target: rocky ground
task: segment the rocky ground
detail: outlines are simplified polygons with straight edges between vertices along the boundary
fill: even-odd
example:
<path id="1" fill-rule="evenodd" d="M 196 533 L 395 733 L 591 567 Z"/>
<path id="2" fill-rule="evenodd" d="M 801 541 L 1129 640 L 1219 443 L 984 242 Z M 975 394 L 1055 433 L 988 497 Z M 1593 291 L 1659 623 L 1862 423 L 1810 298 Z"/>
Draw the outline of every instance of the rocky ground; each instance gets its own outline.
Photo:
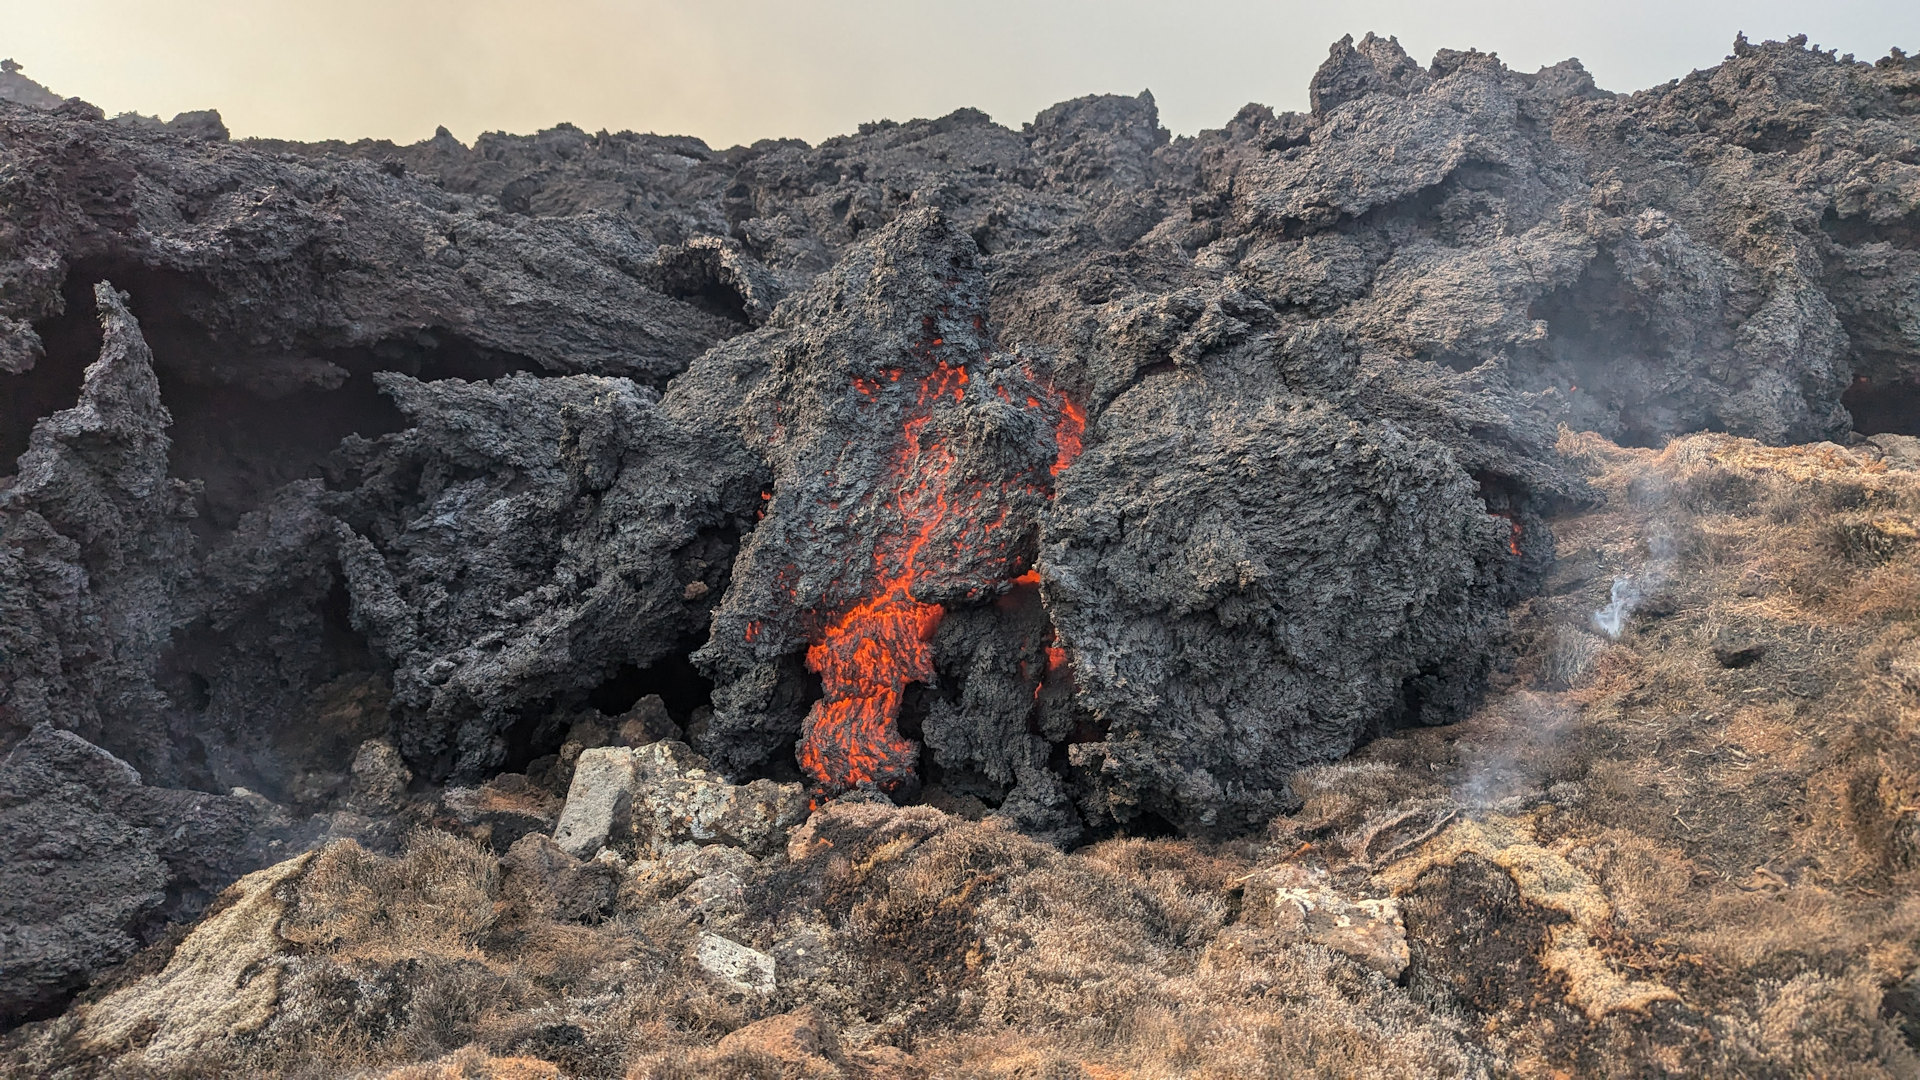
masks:
<path id="1" fill-rule="evenodd" d="M 1724 65 L 1633 96 L 1600 92 L 1574 61 L 1525 75 L 1482 53 L 1444 51 L 1425 67 L 1373 36 L 1334 45 L 1303 115 L 1249 106 L 1221 130 L 1170 139 L 1147 96 L 1064 102 L 1015 132 L 975 112 L 717 152 L 693 139 L 557 130 L 414 145 L 232 142 L 216 113 L 112 118 L 0 71 L 0 742 L 0 1063 L 19 1076 L 584 1076 L 1913 1075 L 1920 1067 L 1914 627 L 1920 587 L 1920 96 L 1920 63 L 1740 41 Z"/>
<path id="2" fill-rule="evenodd" d="M 1883 436 L 1860 446 L 1777 449 L 1725 436 L 1691 436 L 1654 453 L 1569 434 L 1560 447 L 1606 497 L 1606 507 L 1553 519 L 1562 554 L 1545 592 L 1514 611 L 1519 649 L 1484 703 L 1459 724 L 1403 731 L 1292 778 L 1303 807 L 1235 840 L 1112 838 L 1062 853 L 972 806 L 897 806 L 876 795 L 849 795 L 811 810 L 798 784 L 728 784 L 678 740 L 654 740 L 663 711 L 651 698 L 616 727 L 579 725 L 561 755 L 567 798 L 519 773 L 409 801 L 404 767 L 388 742 L 367 742 L 353 767 L 356 805 L 410 829 L 397 839 L 339 839 L 241 879 L 193 927 L 178 927 L 94 986 L 62 1017 L 15 1030 L 1 1059 L 18 1076 L 744 1077 L 1571 1076 L 1599 1075 L 1910 1076 L 1920 1067 L 1919 903 L 1920 439 Z M 1619 580 L 1635 598 L 1614 639 L 1600 624 Z"/>

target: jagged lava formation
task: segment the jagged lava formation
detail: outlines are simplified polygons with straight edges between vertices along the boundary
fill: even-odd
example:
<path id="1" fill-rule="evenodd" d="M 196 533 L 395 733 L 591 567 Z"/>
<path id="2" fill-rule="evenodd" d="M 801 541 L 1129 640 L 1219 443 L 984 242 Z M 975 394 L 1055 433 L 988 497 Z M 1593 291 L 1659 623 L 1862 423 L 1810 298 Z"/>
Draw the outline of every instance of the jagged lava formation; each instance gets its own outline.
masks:
<path id="1" fill-rule="evenodd" d="M 919 747 L 901 738 L 896 726 L 905 686 L 910 682 L 932 683 L 937 679 L 929 643 L 946 611 L 915 598 L 915 590 L 935 581 L 943 571 L 993 553 L 1008 563 L 1019 556 L 1011 506 L 1002 505 L 989 517 L 984 506 L 991 494 L 981 481 L 955 483 L 956 454 L 945 437 L 931 432 L 936 411 L 949 402 L 963 404 L 971 381 L 966 368 L 936 357 L 947 341 L 936 336 L 912 351 L 917 359 L 931 359 L 932 369 L 918 378 L 894 459 L 879 483 L 899 521 L 878 534 L 869 594 L 815 634 L 806 654 L 808 669 L 822 678 L 823 696 L 809 714 L 798 758 L 808 774 L 826 789 L 837 792 L 865 784 L 889 787 L 914 778 Z M 1044 409 L 1039 393 L 1056 405 L 1054 477 L 1076 457 L 1084 419 L 1050 387 L 1014 384 L 1027 409 Z M 901 370 L 892 368 L 881 380 L 856 378 L 854 387 L 871 401 L 901 382 Z M 988 391 L 1010 405 L 1015 399 L 1005 379 Z M 1007 580 L 1035 585 L 1039 577 L 1030 570 Z M 1031 494 L 1037 477 L 1019 478 Z M 959 534 L 943 544 L 943 534 Z"/>
<path id="2" fill-rule="evenodd" d="M 1642 447 L 1703 429 L 1783 443 L 1920 429 L 1920 63 L 1899 53 L 1869 64 L 1792 43 L 1738 44 L 1724 65 L 1632 96 L 1602 92 L 1574 60 L 1525 75 L 1480 52 L 1443 51 L 1424 67 L 1372 35 L 1335 44 L 1302 114 L 1249 106 L 1216 131 L 1170 138 L 1147 95 L 1063 102 L 1016 131 L 970 109 L 833 139 L 713 150 L 694 139 L 575 130 L 412 145 L 232 142 L 215 114 L 110 118 L 3 73 L 0 99 L 0 471 L 0 793 L 6 815 L 82 761 L 57 730 L 119 759 L 118 785 L 198 792 L 292 847 L 347 825 L 358 754 L 384 739 L 427 791 L 512 774 L 564 789 L 570 739 L 658 697 L 646 731 L 682 735 L 727 777 L 808 780 L 821 798 L 862 786 L 995 817 L 1060 844 L 1119 829 L 1231 836 L 1297 806 L 1288 777 L 1390 729 L 1456 719 L 1503 661 L 1510 605 L 1536 593 L 1555 552 L 1545 515 L 1595 497 L 1554 449 L 1562 424 Z M 262 856 L 216 828 L 195 863 L 106 884 L 105 937 L 20 908 L 38 974 L 5 990 L 8 1015 L 42 1012 Z M 171 866 L 140 797 L 108 806 L 149 868 Z M 46 865 L 12 862 L 0 896 L 40 887 Z"/>
<path id="3" fill-rule="evenodd" d="M 986 329 L 985 286 L 968 239 L 957 235 L 940 213 L 921 209 L 886 227 L 887 254 L 853 253 L 807 296 L 791 302 L 753 344 L 782 339 L 774 366 L 741 405 L 750 446 L 772 466 L 771 497 L 735 565 L 735 587 L 716 611 L 713 634 L 698 658 L 722 678 L 707 740 L 733 768 L 750 768 L 793 737 L 771 700 L 747 696 L 757 688 L 791 686 L 795 653 L 821 681 L 821 698 L 807 710 L 797 756 L 809 775 L 832 793 L 863 784 L 896 790 L 916 782 L 920 749 L 896 729 L 909 684 L 937 685 L 936 646 L 947 608 L 980 608 L 1029 578 L 1054 477 L 1076 450 L 1082 415 L 1030 357 L 995 353 Z M 690 378 L 745 351 L 726 346 L 698 365 Z M 945 712 L 924 720 L 928 739 L 943 737 Z M 769 713 L 783 723 L 769 732 Z"/>

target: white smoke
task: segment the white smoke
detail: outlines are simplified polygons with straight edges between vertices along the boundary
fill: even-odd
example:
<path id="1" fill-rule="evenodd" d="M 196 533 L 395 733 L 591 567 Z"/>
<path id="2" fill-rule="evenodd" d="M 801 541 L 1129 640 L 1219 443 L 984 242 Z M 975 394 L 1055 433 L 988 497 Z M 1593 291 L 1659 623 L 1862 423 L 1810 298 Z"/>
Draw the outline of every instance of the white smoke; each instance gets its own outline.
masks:
<path id="1" fill-rule="evenodd" d="M 1610 600 L 1605 606 L 1593 613 L 1592 620 L 1595 627 L 1612 639 L 1617 639 L 1634 609 L 1644 597 L 1643 592 L 1629 575 L 1616 575 L 1611 586 Z"/>
<path id="2" fill-rule="evenodd" d="M 1557 749 L 1578 724 L 1579 713 L 1543 694 L 1516 690 L 1493 705 L 1502 715 L 1501 722 L 1461 733 L 1456 749 L 1466 769 L 1454 784 L 1453 799 L 1458 806 L 1475 811 L 1494 810 L 1513 800 L 1539 795 L 1549 781 Z"/>
<path id="3" fill-rule="evenodd" d="M 1647 542 L 1649 557 L 1638 574 L 1618 574 L 1613 579 L 1608 603 L 1593 613 L 1591 620 L 1594 627 L 1611 639 L 1617 639 L 1638 606 L 1664 586 L 1672 566 L 1675 545 L 1669 531 L 1660 528 L 1649 536 Z"/>
<path id="4" fill-rule="evenodd" d="M 1503 809 L 1543 798 L 1562 804 L 1580 797 L 1578 783 L 1551 783 L 1559 750 L 1580 725 L 1582 706 L 1554 696 L 1553 692 L 1575 685 L 1605 647 L 1595 633 L 1617 641 L 1638 608 L 1661 594 L 1676 571 L 1680 548 L 1668 490 L 1657 474 L 1640 477 L 1628 499 L 1642 514 L 1644 557 L 1629 561 L 1613 577 L 1607 601 L 1582 621 L 1577 609 L 1562 614 L 1552 638 L 1554 654 L 1546 658 L 1542 692 L 1510 691 L 1488 707 L 1503 714 L 1496 722 L 1463 733 L 1456 748 L 1464 768 L 1454 784 L 1453 802 L 1468 813 L 1517 811 Z"/>

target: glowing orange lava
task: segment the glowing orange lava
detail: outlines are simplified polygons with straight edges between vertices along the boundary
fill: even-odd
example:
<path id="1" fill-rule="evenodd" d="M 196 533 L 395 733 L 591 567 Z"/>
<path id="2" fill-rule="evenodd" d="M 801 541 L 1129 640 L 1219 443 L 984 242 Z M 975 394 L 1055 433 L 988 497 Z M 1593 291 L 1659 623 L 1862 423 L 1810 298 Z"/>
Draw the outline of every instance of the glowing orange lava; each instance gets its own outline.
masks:
<path id="1" fill-rule="evenodd" d="M 1523 552 L 1521 544 L 1524 536 L 1524 531 L 1523 527 L 1515 515 L 1509 511 L 1490 511 L 1491 515 L 1506 519 L 1510 526 L 1510 534 L 1507 544 L 1510 553 L 1515 556 L 1521 556 Z"/>
<path id="2" fill-rule="evenodd" d="M 797 753 L 801 766 L 825 790 L 838 792 L 865 784 L 888 788 L 913 777 L 919 747 L 900 733 L 897 723 L 906 685 L 935 679 L 931 639 L 946 612 L 942 606 L 916 600 L 913 589 L 966 551 L 1009 543 L 1001 533 L 1008 511 L 991 514 L 982 507 L 996 482 L 955 476 L 956 455 L 933 422 L 936 405 L 965 402 L 970 380 L 966 368 L 940 358 L 920 382 L 887 474 L 893 485 L 888 497 L 903 527 L 875 544 L 869 594 L 815 632 L 806 654 L 807 668 L 820 676 L 823 695 L 810 711 Z M 1057 476 L 1081 450 L 1085 414 L 1040 380 L 1036 380 L 1060 416 L 1054 427 L 1057 449 L 1050 473 Z M 1011 550 L 1005 555 L 1007 580 L 1038 585 L 1038 573 L 1030 569 L 1014 577 Z M 877 380 L 855 379 L 855 390 L 872 400 L 881 388 Z M 949 552 L 932 542 L 936 536 L 948 537 Z M 1046 408 L 1038 398 L 1028 397 L 1029 408 Z M 1003 483 L 1034 483 L 1023 478 Z M 925 345 L 918 355 L 931 356 Z"/>
<path id="3" fill-rule="evenodd" d="M 1060 401 L 1061 417 L 1056 427 L 1057 458 L 1051 469 L 1051 475 L 1057 477 L 1081 452 L 1086 419 L 1083 411 L 1072 402 L 1062 397 Z"/>

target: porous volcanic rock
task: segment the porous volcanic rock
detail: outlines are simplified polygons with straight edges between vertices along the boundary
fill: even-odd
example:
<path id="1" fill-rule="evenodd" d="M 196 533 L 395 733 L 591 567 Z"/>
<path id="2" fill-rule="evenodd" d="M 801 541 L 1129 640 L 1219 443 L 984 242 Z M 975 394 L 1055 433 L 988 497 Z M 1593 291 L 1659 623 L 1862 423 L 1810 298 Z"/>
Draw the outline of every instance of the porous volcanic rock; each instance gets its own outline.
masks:
<path id="1" fill-rule="evenodd" d="M 701 745 L 725 769 L 751 768 L 803 729 L 799 755 L 815 777 L 832 789 L 872 784 L 898 792 L 913 780 L 919 750 L 895 725 L 920 729 L 933 762 L 954 783 L 1009 810 L 1038 831 L 1072 831 L 1072 809 L 1063 782 L 1080 787 L 1081 813 L 1093 820 L 1131 820 L 1149 812 L 1187 828 L 1244 829 L 1285 806 L 1284 778 L 1293 767 L 1339 755 L 1383 718 L 1438 720 L 1469 698 L 1515 585 L 1538 568 L 1542 532 L 1524 549 L 1525 498 L 1572 490 L 1553 473 L 1546 428 L 1496 383 L 1457 388 L 1366 368 L 1357 352 L 1313 332 L 1231 345 L 1209 366 L 1157 373 L 1108 405 L 1089 435 L 1078 406 L 1052 380 L 1055 356 L 993 353 L 984 336 L 983 285 L 973 241 L 932 209 L 902 216 L 846 256 L 766 327 L 708 355 L 668 395 L 725 400 L 708 389 L 723 378 L 739 389 L 735 425 L 772 472 L 765 516 L 745 544 L 701 654 L 717 684 L 714 715 Z M 1069 657 L 1076 694 L 1046 695 L 1049 671 Z M 820 749 L 823 726 L 866 731 L 865 742 Z M 1077 744 L 1064 778 L 1049 762 L 1056 744 Z M 825 699 L 808 707 L 804 671 L 823 678 Z M 909 701 L 910 682 L 937 688 Z"/>
<path id="2" fill-rule="evenodd" d="M 559 848 L 578 858 L 592 858 L 605 847 L 627 854 L 653 855 L 684 845 L 725 844 L 762 857 L 785 845 L 787 830 L 807 817 L 807 798 L 798 784 L 779 784 L 763 778 L 744 785 L 729 785 L 684 744 L 663 739 L 641 747 L 604 747 L 587 750 L 581 756 L 553 836 Z"/>
<path id="3" fill-rule="evenodd" d="M 1121 397 L 1101 418 L 1103 437 L 1064 478 L 1041 558 L 1044 592 L 1079 689 L 1076 704 L 1094 715 L 1105 737 L 1069 748 L 1108 815 L 1124 821 L 1149 812 L 1188 829 L 1241 831 L 1287 807 L 1284 777 L 1304 765 L 1341 756 L 1376 722 L 1443 722 L 1469 701 L 1505 620 L 1506 582 L 1526 571 L 1519 519 L 1492 513 L 1472 477 L 1444 443 L 1391 421 L 1374 421 L 1270 387 L 1270 395 L 1249 394 L 1260 382 L 1193 375 L 1154 380 Z"/>
<path id="4" fill-rule="evenodd" d="M 312 836 L 299 836 L 288 818 L 262 799 L 148 787 L 130 766 L 74 734 L 42 724 L 0 760 L 0 955 L 0 1017 L 10 1020 L 55 1009 L 100 971 L 126 958 L 155 937 L 168 921 L 189 920 L 241 873 L 294 850 Z"/>
<path id="5" fill-rule="evenodd" d="M 701 746 L 722 768 L 739 769 L 765 758 L 806 726 L 801 753 L 817 780 L 842 789 L 866 783 L 892 788 L 911 780 L 918 752 L 894 727 L 909 683 L 935 681 L 931 636 L 948 608 L 1001 598 L 1030 567 L 1054 469 L 1078 447 L 1077 409 L 1050 380 L 1048 358 L 994 352 L 985 319 L 985 285 L 972 242 L 937 209 L 906 214 L 848 253 L 837 268 L 779 309 L 769 326 L 709 355 L 669 390 L 669 399 L 730 400 L 717 387 L 738 387 L 732 426 L 771 473 L 763 517 L 743 546 L 732 589 L 716 611 L 712 636 L 698 657 L 717 680 L 716 709 Z M 826 683 L 823 703 L 808 708 L 803 663 Z M 858 745 L 830 738 L 829 730 L 850 724 L 865 731 Z M 1044 641 L 1030 640 L 1026 662 L 1038 663 Z"/>
<path id="6" fill-rule="evenodd" d="M 543 219 L 510 214 L 372 164 L 269 154 L 186 130 L 110 121 L 78 102 L 49 111 L 10 106 L 0 121 L 14 169 L 8 173 L 6 223 L 10 252 L 0 276 L 0 311 L 10 332 L 0 345 L 10 372 L 31 369 L 45 346 L 30 324 L 63 311 L 63 280 L 125 269 L 147 287 L 141 292 L 199 345 L 174 357 L 181 380 L 207 386 L 237 386 L 275 398 L 306 388 L 332 390 L 370 366 L 354 350 L 374 351 L 372 366 L 425 367 L 462 363 L 448 355 L 464 347 L 469 364 L 503 357 L 528 368 L 620 374 L 661 381 L 736 327 L 732 321 L 667 296 L 645 284 L 657 242 L 627 221 L 602 214 Z"/>
<path id="7" fill-rule="evenodd" d="M 22 74 L 20 65 L 12 59 L 0 60 L 0 99 L 25 105 L 49 108 L 60 105 L 61 99 L 43 86 Z"/>
<path id="8" fill-rule="evenodd" d="M 87 368 L 77 404 L 37 423 L 14 476 L 0 481 L 0 696 L 0 718 L 20 730 L 50 723 L 92 740 L 112 742 L 143 764 L 167 760 L 166 700 L 152 685 L 153 670 L 172 633 L 184 623 L 193 547 L 193 487 L 169 476 L 170 423 L 140 328 L 111 284 L 103 283 L 94 290 L 104 339 L 99 358 Z"/>
<path id="9" fill-rule="evenodd" d="M 624 665 L 648 666 L 699 634 L 715 601 L 728 589 L 733 538 L 759 501 L 757 471 L 740 447 L 661 408 L 657 392 L 623 378 L 517 376 L 489 383 L 444 380 L 428 383 L 385 372 L 378 378 L 414 426 L 375 445 L 354 440 L 342 452 L 364 477 L 353 490 L 321 501 L 341 515 L 334 527 L 353 625 L 392 677 L 400 747 L 408 758 L 438 775 L 484 776 L 508 763 L 510 737 L 530 742 L 564 734 L 558 714 L 537 716 L 526 731 L 527 709 L 597 687 Z"/>

